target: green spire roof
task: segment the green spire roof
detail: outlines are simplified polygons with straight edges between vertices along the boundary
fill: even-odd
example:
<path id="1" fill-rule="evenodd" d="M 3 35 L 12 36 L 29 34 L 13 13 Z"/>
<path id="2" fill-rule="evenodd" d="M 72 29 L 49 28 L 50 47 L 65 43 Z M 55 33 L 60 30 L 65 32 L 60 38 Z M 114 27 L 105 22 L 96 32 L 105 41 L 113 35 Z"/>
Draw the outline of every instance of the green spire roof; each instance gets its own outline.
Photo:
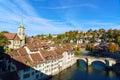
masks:
<path id="1" fill-rule="evenodd" d="M 21 19 L 20 26 L 20 27 L 24 27 L 23 23 L 23 19 Z"/>

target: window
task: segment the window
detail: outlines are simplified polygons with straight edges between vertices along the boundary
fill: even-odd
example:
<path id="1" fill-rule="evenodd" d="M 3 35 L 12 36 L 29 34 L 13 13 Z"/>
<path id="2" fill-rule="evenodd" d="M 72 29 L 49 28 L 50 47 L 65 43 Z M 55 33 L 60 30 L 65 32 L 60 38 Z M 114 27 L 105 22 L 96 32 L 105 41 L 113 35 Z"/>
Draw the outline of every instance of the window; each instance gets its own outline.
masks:
<path id="1" fill-rule="evenodd" d="M 36 77 L 37 80 L 39 78 L 39 74 L 37 74 Z"/>
<path id="2" fill-rule="evenodd" d="M 52 63 L 54 62 L 53 60 Z"/>
<path id="3" fill-rule="evenodd" d="M 30 70 L 30 68 L 26 68 L 28 69 L 24 69 L 24 72 L 26 72 Z"/>
<path id="4" fill-rule="evenodd" d="M 50 61 L 47 61 L 47 63 L 50 63 Z"/>
<path id="5" fill-rule="evenodd" d="M 50 66 L 47 65 L 46 67 L 48 68 Z"/>
<path id="6" fill-rule="evenodd" d="M 34 75 L 34 72 L 32 72 L 32 75 Z"/>
<path id="7" fill-rule="evenodd" d="M 43 75 L 43 73 L 40 73 L 41 78 Z"/>
<path id="8" fill-rule="evenodd" d="M 70 57 L 67 58 L 70 59 Z"/>
<path id="9" fill-rule="evenodd" d="M 35 70 L 35 73 L 38 73 L 40 71 Z"/>
<path id="10" fill-rule="evenodd" d="M 41 67 L 41 65 L 38 66 Z"/>
<path id="11" fill-rule="evenodd" d="M 34 67 L 37 68 L 37 65 Z"/>
<path id="12" fill-rule="evenodd" d="M 26 74 L 24 74 L 23 77 L 25 79 L 30 77 L 30 74 L 28 73 Z"/>

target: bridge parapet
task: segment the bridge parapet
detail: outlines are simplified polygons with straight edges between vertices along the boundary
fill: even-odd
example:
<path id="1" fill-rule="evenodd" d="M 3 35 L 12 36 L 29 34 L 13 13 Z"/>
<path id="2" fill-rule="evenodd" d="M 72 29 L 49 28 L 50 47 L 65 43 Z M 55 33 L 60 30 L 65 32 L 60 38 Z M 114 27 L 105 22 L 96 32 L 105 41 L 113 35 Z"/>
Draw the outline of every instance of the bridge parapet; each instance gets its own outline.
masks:
<path id="1" fill-rule="evenodd" d="M 85 56 L 80 57 L 76 58 L 79 59 L 83 60 L 89 65 L 91 65 L 94 61 L 98 61 L 102 62 L 108 66 L 112 66 L 112 65 L 116 64 L 116 60 L 115 60 L 111 58 L 99 58 L 93 57 L 87 56 L 89 57 Z"/>

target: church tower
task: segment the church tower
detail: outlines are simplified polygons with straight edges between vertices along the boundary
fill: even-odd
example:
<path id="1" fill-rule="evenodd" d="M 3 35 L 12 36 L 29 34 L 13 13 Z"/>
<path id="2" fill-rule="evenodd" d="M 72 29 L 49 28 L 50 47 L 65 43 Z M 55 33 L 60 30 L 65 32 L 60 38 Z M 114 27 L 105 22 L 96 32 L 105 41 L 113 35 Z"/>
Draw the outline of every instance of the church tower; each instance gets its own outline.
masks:
<path id="1" fill-rule="evenodd" d="M 23 24 L 23 20 L 21 20 L 20 25 L 20 27 L 18 27 L 18 35 L 21 41 L 21 45 L 22 47 L 25 43 L 25 29 Z"/>

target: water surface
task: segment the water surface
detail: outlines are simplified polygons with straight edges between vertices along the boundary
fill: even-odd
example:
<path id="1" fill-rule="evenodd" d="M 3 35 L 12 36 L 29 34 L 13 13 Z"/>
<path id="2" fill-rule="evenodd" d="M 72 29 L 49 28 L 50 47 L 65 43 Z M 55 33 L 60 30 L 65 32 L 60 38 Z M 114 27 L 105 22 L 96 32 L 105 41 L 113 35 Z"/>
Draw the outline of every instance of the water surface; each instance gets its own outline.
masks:
<path id="1" fill-rule="evenodd" d="M 120 80 L 120 75 L 118 75 L 113 71 L 104 69 L 99 66 L 97 65 L 94 67 L 98 66 L 98 68 L 101 68 L 99 69 L 93 68 L 93 66 L 91 66 L 87 67 L 85 63 L 76 63 L 76 64 L 67 69 L 63 70 L 63 71 L 56 75 L 51 79 L 49 80 Z"/>

